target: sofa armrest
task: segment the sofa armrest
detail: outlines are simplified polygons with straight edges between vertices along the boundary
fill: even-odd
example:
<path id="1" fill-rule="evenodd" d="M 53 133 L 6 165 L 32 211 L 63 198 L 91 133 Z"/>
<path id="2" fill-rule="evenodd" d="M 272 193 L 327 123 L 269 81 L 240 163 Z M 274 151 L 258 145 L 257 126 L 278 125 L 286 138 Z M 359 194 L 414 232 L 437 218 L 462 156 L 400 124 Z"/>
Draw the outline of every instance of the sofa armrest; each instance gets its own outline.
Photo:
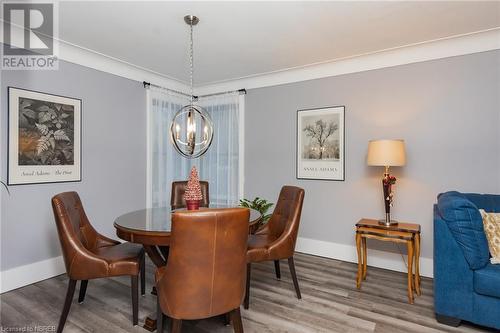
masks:
<path id="1" fill-rule="evenodd" d="M 434 207 L 434 293 L 435 313 L 458 318 L 467 318 L 473 310 L 473 272 L 465 258 L 461 249 L 451 233 L 445 221 L 442 220 L 436 205 Z"/>

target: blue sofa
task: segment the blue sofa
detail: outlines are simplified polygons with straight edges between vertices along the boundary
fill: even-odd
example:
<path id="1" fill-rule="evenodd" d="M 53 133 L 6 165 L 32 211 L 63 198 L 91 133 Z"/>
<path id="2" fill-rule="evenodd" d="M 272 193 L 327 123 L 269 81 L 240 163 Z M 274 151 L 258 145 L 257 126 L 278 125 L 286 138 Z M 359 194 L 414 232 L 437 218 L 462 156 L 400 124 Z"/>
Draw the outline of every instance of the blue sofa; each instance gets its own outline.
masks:
<path id="1" fill-rule="evenodd" d="M 436 318 L 439 322 L 457 327 L 462 319 L 480 325 L 500 330 L 500 264 L 494 265 L 489 262 L 490 255 L 479 209 L 483 209 L 488 212 L 500 212 L 500 195 L 465 194 L 453 191 L 440 194 L 437 203 L 434 207 L 434 298 Z"/>

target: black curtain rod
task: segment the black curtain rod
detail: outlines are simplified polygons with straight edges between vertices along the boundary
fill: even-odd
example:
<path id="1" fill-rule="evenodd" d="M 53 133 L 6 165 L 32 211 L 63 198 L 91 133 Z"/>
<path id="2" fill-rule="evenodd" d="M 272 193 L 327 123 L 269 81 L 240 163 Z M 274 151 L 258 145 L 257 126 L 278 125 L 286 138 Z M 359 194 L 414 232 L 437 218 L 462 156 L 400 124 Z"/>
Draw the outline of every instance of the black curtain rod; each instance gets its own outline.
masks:
<path id="1" fill-rule="evenodd" d="M 179 94 L 189 97 L 192 97 L 188 94 L 175 90 L 156 85 L 149 82 L 143 81 L 143 85 L 145 89 L 146 88 L 153 87 L 167 90 Z M 198 96 L 193 96 L 194 99 L 219 95 L 223 95 L 224 94 L 237 92 L 240 94 L 247 94 L 246 89 L 238 89 L 240 90 L 222 92 L 218 93 L 209 94 Z"/>
<path id="2" fill-rule="evenodd" d="M 188 94 L 183 92 L 167 88 L 163 87 L 158 85 L 152 84 L 149 82 L 143 81 L 143 85 L 145 89 L 146 88 L 153 87 L 170 91 L 187 97 L 191 97 L 192 96 Z M 197 96 L 193 96 L 194 99 L 197 99 Z"/>

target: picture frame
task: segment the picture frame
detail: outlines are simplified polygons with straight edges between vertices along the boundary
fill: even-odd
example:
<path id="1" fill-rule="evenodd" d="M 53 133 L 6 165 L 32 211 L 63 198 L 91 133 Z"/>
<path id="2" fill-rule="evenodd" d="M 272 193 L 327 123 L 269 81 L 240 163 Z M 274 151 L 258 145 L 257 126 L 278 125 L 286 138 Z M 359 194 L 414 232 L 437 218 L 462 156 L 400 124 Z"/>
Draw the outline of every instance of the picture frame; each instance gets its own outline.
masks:
<path id="1" fill-rule="evenodd" d="M 81 132 L 82 122 L 81 118 L 82 100 L 74 98 L 45 93 L 13 87 L 8 87 L 8 158 L 7 179 L 8 185 L 16 185 L 65 182 L 81 182 L 82 169 L 81 164 Z"/>
<path id="2" fill-rule="evenodd" d="M 296 144 L 296 179 L 313 180 L 345 181 L 345 106 L 333 106 L 327 107 L 307 109 L 301 109 L 297 111 Z"/>

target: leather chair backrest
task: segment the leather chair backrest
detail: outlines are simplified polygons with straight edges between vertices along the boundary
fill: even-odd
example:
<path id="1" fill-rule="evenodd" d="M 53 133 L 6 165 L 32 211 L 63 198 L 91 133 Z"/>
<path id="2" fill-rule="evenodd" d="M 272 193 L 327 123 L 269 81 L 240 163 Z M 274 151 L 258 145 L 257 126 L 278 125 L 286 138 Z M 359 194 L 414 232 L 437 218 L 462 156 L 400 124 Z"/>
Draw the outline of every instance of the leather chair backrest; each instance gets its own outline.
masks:
<path id="1" fill-rule="evenodd" d="M 274 237 L 280 239 L 280 242 L 286 242 L 288 247 L 291 252 L 290 255 L 293 255 L 299 227 L 304 197 L 304 190 L 301 188 L 293 186 L 283 186 L 280 192 L 279 197 L 272 215 L 266 226 Z"/>
<path id="2" fill-rule="evenodd" d="M 246 273 L 246 257 L 248 233 L 249 213 L 248 208 L 231 208 L 227 209 L 209 209 L 194 211 L 183 211 L 172 214 L 172 227 L 170 251 L 168 262 L 165 272 L 157 283 L 158 295 L 163 312 L 174 319 L 198 319 L 211 317 L 226 313 L 239 307 L 244 297 Z"/>
<path id="3" fill-rule="evenodd" d="M 76 265 L 75 256 L 91 256 L 90 252 L 97 246 L 98 234 L 89 222 L 82 205 L 79 195 L 75 192 L 65 192 L 55 195 L 52 199 L 52 205 L 57 228 L 67 272 L 70 276 L 72 265 Z"/>
<path id="4" fill-rule="evenodd" d="M 186 203 L 184 199 L 184 195 L 187 185 L 187 181 L 172 181 L 171 198 L 171 206 L 172 210 L 186 207 Z M 206 181 L 200 181 L 200 185 L 203 198 L 200 203 L 200 207 L 209 207 L 209 183 Z"/>

